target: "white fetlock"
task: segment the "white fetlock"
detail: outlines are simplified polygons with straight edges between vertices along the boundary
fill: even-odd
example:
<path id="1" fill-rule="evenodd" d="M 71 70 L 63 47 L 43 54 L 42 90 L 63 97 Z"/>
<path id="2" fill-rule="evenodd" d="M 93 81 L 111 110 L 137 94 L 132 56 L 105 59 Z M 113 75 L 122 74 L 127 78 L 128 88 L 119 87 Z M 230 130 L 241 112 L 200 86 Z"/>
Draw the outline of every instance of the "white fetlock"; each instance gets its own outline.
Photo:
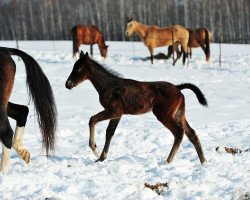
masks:
<path id="1" fill-rule="evenodd" d="M 11 149 L 7 148 L 2 142 L 2 156 L 0 166 L 0 171 L 4 174 L 6 174 L 8 172 L 10 163 L 10 153 Z"/>
<path id="2" fill-rule="evenodd" d="M 96 150 L 93 151 L 94 155 L 98 158 L 100 158 L 101 153 L 100 152 L 96 147 Z"/>
<path id="3" fill-rule="evenodd" d="M 30 161 L 30 154 L 26 148 L 25 150 L 23 143 L 24 127 L 20 127 L 16 126 L 15 134 L 13 139 L 13 143 L 12 145 L 14 149 L 23 160 L 28 164 Z"/>

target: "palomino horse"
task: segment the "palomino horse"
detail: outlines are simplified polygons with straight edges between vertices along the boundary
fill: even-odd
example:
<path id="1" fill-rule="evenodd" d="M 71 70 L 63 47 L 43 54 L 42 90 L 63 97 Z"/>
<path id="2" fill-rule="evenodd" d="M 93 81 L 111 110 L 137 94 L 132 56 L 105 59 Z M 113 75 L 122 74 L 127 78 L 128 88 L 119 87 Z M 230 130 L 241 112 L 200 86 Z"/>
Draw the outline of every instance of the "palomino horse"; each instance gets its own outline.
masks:
<path id="1" fill-rule="evenodd" d="M 190 58 L 191 58 L 192 54 L 192 48 L 194 48 L 201 47 L 204 52 L 206 56 L 206 61 L 209 61 L 210 55 L 210 44 L 212 40 L 212 33 L 207 29 L 202 27 L 194 30 L 192 30 L 187 28 L 189 32 L 189 39 L 188 46 Z M 180 58 L 181 54 L 178 49 L 178 45 L 174 45 L 174 49 L 177 54 L 178 58 Z M 169 58 L 171 55 L 173 51 L 173 46 L 170 46 L 169 49 L 167 56 Z"/>
<path id="2" fill-rule="evenodd" d="M 166 82 L 141 82 L 129 79 L 124 79 L 107 70 L 101 65 L 89 58 L 88 53 L 85 54 L 81 51 L 80 57 L 76 62 L 71 73 L 66 82 L 66 88 L 71 89 L 85 80 L 90 80 L 99 94 L 99 100 L 104 109 L 104 110 L 91 117 L 89 123 L 90 133 L 89 144 L 91 149 L 98 158 L 98 161 L 102 161 L 107 158 L 108 151 L 112 137 L 123 114 L 130 114 L 134 115 L 141 114 L 151 111 L 162 124 L 171 131 L 174 136 L 174 143 L 171 151 L 167 159 L 169 163 L 172 161 L 182 141 L 184 134 L 185 133 L 190 141 L 193 143 L 197 152 L 201 163 L 203 164 L 206 160 L 203 153 L 200 141 L 194 130 L 190 126 L 187 121 L 185 115 L 185 103 L 184 96 L 181 92 L 182 89 L 190 89 L 195 93 L 199 101 L 203 106 L 207 106 L 207 101 L 199 88 L 192 84 L 188 83 L 176 85 Z M 106 139 L 104 148 L 101 154 L 101 156 L 97 150 L 94 136 L 95 134 L 95 124 L 105 120 L 110 120 L 109 124 L 106 131 Z"/>
<path id="3" fill-rule="evenodd" d="M 30 154 L 27 149 L 24 148 L 23 143 L 23 136 L 29 110 L 27 106 L 10 103 L 9 98 L 11 94 L 15 78 L 16 66 L 14 61 L 11 57 L 11 55 L 16 55 L 22 58 L 24 62 L 26 70 L 26 81 L 29 92 L 29 96 L 33 99 L 35 108 L 37 114 L 37 118 L 42 137 L 42 143 L 46 150 L 47 157 L 50 151 L 54 149 L 55 134 L 57 121 L 57 115 L 55 103 L 50 83 L 37 62 L 29 55 L 24 52 L 16 49 L 0 47 L 0 123 L 0 139 L 2 142 L 2 157 L 0 166 L 0 170 L 4 173 L 8 172 L 10 156 L 11 145 L 21 158 L 28 164 L 30 160 Z M 9 123 L 8 116 L 16 120 L 16 128 L 14 138 L 13 138 L 13 132 Z"/>
<path id="4" fill-rule="evenodd" d="M 92 25 L 79 25 L 81 24 L 74 26 L 71 30 L 73 42 L 73 57 L 75 57 L 75 54 L 79 52 L 79 48 L 81 44 L 85 44 L 90 45 L 90 53 L 93 58 L 93 45 L 97 43 L 99 47 L 100 52 L 102 57 L 105 59 L 107 55 L 107 50 L 108 46 L 105 43 L 102 33 L 96 26 Z"/>
<path id="5" fill-rule="evenodd" d="M 170 26 L 172 27 L 161 28 L 157 26 L 150 26 L 140 23 L 133 19 L 128 19 L 127 24 L 126 35 L 130 37 L 133 33 L 137 34 L 148 48 L 150 52 L 151 58 L 151 62 L 153 65 L 153 59 L 154 49 L 155 47 L 170 46 L 176 43 L 181 45 L 182 49 L 184 53 L 183 62 L 184 65 L 188 51 L 187 50 L 189 34 L 188 30 L 184 27 L 179 25 Z"/>

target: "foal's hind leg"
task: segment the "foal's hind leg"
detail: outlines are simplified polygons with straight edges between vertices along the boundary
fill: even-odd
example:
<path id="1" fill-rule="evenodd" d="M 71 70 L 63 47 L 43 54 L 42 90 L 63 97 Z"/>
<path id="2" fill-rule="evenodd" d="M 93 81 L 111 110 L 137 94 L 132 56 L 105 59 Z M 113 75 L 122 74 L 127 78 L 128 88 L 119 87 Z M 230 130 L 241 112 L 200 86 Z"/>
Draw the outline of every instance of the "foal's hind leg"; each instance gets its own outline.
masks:
<path id="1" fill-rule="evenodd" d="M 165 109 L 160 107 L 153 109 L 153 112 L 159 121 L 167 128 L 171 131 L 174 137 L 174 143 L 170 153 L 167 159 L 168 164 L 169 163 L 172 162 L 177 151 L 178 150 L 183 139 L 184 133 L 181 122 L 180 122 L 174 118 L 172 114 L 166 115 L 163 114 Z"/>
<path id="2" fill-rule="evenodd" d="M 194 130 L 191 128 L 187 121 L 185 117 L 183 119 L 183 126 L 185 130 L 185 134 L 186 134 L 189 140 L 194 146 L 196 150 L 200 160 L 201 164 L 204 164 L 206 161 L 201 145 L 200 141 Z"/>
<path id="3" fill-rule="evenodd" d="M 12 144 L 13 147 L 20 157 L 28 164 L 30 161 L 30 154 L 26 148 L 24 148 L 23 141 L 24 130 L 26 123 L 29 110 L 27 106 L 20 105 L 9 102 L 7 112 L 8 110 L 8 116 L 12 118 L 17 121 L 15 133 Z"/>
<path id="4" fill-rule="evenodd" d="M 106 133 L 106 139 L 104 147 L 102 153 L 100 157 L 96 162 L 98 161 L 102 161 L 106 159 L 107 157 L 108 151 L 110 144 L 112 138 L 114 134 L 119 122 L 121 118 L 116 118 L 118 119 L 111 119 L 107 128 Z"/>

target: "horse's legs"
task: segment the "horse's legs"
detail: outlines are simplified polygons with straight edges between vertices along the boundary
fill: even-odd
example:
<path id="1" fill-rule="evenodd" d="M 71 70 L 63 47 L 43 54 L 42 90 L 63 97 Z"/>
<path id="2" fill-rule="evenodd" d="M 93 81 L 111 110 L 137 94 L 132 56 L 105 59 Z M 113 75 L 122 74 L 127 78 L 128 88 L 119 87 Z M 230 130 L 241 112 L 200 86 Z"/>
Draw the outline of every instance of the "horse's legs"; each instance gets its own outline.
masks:
<path id="1" fill-rule="evenodd" d="M 198 42 L 198 43 L 204 52 L 206 57 L 206 61 L 208 61 L 210 56 L 208 53 L 207 51 L 206 53 L 206 48 L 204 43 L 200 42 Z"/>
<path id="2" fill-rule="evenodd" d="M 151 65 L 152 63 L 153 65 L 154 54 L 153 56 L 154 52 L 154 48 L 149 46 L 148 48 L 150 52 Z"/>
<path id="3" fill-rule="evenodd" d="M 183 65 L 186 65 L 184 64 L 188 65 L 189 62 L 188 57 L 188 53 L 187 48 L 183 48 L 183 47 L 182 45 L 183 57 Z"/>
<path id="4" fill-rule="evenodd" d="M 173 159 L 177 151 L 178 150 L 183 139 L 184 134 L 184 130 L 182 126 L 181 122 L 176 119 L 171 115 L 164 115 L 162 111 L 165 110 L 163 106 L 163 108 L 159 107 L 154 107 L 153 109 L 153 113 L 162 124 L 171 131 L 174 137 L 174 143 L 167 160 L 168 163 L 172 162 Z"/>
<path id="5" fill-rule="evenodd" d="M 8 116 L 16 120 L 16 128 L 12 146 L 21 158 L 28 164 L 30 161 L 30 154 L 27 149 L 24 148 L 23 142 L 23 138 L 24 130 L 26 123 L 29 110 L 27 106 L 20 105 L 9 102 L 8 104 L 7 113 L 8 111 Z"/>
<path id="6" fill-rule="evenodd" d="M 110 119 L 114 119 L 122 117 L 121 116 L 120 112 L 119 114 L 119 109 L 112 109 L 112 111 L 106 110 L 102 111 L 99 113 L 91 117 L 89 123 L 90 132 L 89 145 L 93 152 L 96 156 L 98 158 L 100 157 L 100 153 L 97 151 L 96 147 L 97 147 L 96 145 L 94 135 L 95 137 L 95 126 L 98 122 Z"/>
<path id="7" fill-rule="evenodd" d="M 190 59 L 192 58 L 192 49 L 193 48 L 189 47 L 189 51 Z"/>
<path id="8" fill-rule="evenodd" d="M 185 132 L 185 133 L 187 136 L 189 140 L 194 146 L 196 150 L 200 160 L 201 164 L 204 164 L 206 161 L 201 145 L 200 141 L 194 130 L 191 128 L 187 121 L 185 117 L 184 117 L 182 121 Z"/>
<path id="9" fill-rule="evenodd" d="M 12 142 L 13 132 L 9 123 L 7 116 L 5 117 L 7 118 L 1 118 L 0 130 L 1 134 L 2 146 L 2 156 L 0 166 L 0 171 L 3 173 L 7 173 L 9 168 L 10 158 L 10 154 Z"/>
<path id="10" fill-rule="evenodd" d="M 102 161 L 106 159 L 107 157 L 108 152 L 111 140 L 114 134 L 119 122 L 121 118 L 116 118 L 118 119 L 111 119 L 107 128 L 106 133 L 106 139 L 104 147 L 102 153 L 100 157 L 97 161 Z"/>
<path id="11" fill-rule="evenodd" d="M 93 58 L 93 45 L 91 43 L 90 48 L 90 53 L 92 60 Z"/>

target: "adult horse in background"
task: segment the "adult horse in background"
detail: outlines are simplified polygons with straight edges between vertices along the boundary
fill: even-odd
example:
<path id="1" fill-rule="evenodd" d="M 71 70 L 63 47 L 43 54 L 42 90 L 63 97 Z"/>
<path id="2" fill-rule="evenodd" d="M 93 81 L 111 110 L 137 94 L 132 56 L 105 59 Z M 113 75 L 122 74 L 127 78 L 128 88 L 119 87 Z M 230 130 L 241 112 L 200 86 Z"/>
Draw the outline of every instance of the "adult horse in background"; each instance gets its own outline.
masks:
<path id="1" fill-rule="evenodd" d="M 188 44 L 189 34 L 188 30 L 184 27 L 180 25 L 176 25 L 169 27 L 163 28 L 156 26 L 150 26 L 140 23 L 137 21 L 133 19 L 128 19 L 127 22 L 126 35 L 130 37 L 133 33 L 137 34 L 148 48 L 150 52 L 151 59 L 151 63 L 153 64 L 154 52 L 154 47 L 170 46 L 174 44 L 178 45 L 179 43 L 181 46 L 182 50 L 184 53 L 183 59 L 183 63 L 184 65 L 187 58 L 188 60 L 187 52 L 188 54 L 188 50 L 187 48 Z M 174 64 L 176 61 L 175 59 Z"/>
<path id="2" fill-rule="evenodd" d="M 85 56 L 81 51 L 80 58 L 76 62 L 71 73 L 66 82 L 66 88 L 71 89 L 85 80 L 89 80 L 93 85 L 99 94 L 99 100 L 104 109 L 104 110 L 91 117 L 89 123 L 90 133 L 89 144 L 94 154 L 98 157 L 98 161 L 102 161 L 106 159 L 111 140 L 123 114 L 127 114 L 136 115 L 145 113 L 151 111 L 162 124 L 171 131 L 174 137 L 174 143 L 166 162 L 171 163 L 182 141 L 185 132 L 185 134 L 195 147 L 201 163 L 203 164 L 206 160 L 203 153 L 200 141 L 194 130 L 191 128 L 186 119 L 185 112 L 185 101 L 184 96 L 180 91 L 184 89 L 191 89 L 195 94 L 200 104 L 206 106 L 207 102 L 203 94 L 198 87 L 192 84 L 188 83 L 177 85 L 162 81 L 158 82 L 142 82 L 130 79 L 125 79 L 118 76 L 114 73 L 108 70 L 90 58 L 86 52 Z M 110 120 L 109 124 L 106 131 L 106 139 L 103 151 L 102 150 L 101 156 L 97 150 L 94 136 L 95 134 L 95 124 L 105 120 Z M 133 136 L 129 134 L 130 139 L 134 140 Z"/>
<path id="3" fill-rule="evenodd" d="M 35 110 L 37 114 L 37 119 L 41 133 L 43 146 L 46 150 L 46 155 L 48 156 L 50 151 L 54 149 L 56 126 L 57 128 L 57 113 L 53 94 L 50 83 L 39 65 L 31 56 L 20 50 L 10 48 L 0 47 L 0 139 L 2 142 L 2 156 L 0 166 L 0 170 L 4 173 L 8 172 L 10 156 L 10 150 L 12 146 L 18 154 L 26 163 L 30 163 L 30 154 L 27 149 L 24 148 L 23 141 L 24 130 L 26 123 L 29 110 L 27 106 L 11 103 L 9 100 L 12 90 L 14 82 L 16 70 L 16 66 L 14 61 L 11 57 L 11 55 L 16 55 L 22 58 L 26 69 L 26 82 L 30 96 L 34 103 Z M 13 132 L 9 122 L 8 117 L 10 117 L 16 120 L 16 128 L 14 138 L 13 137 Z"/>
<path id="4" fill-rule="evenodd" d="M 81 44 L 85 44 L 90 45 L 90 53 L 93 58 L 93 46 L 94 44 L 98 44 L 101 56 L 105 59 L 107 55 L 107 51 L 108 47 L 105 43 L 105 41 L 102 33 L 98 28 L 97 26 L 93 25 L 82 25 L 81 24 L 74 26 L 71 30 L 72 37 L 73 43 L 73 57 L 75 57 L 76 53 L 79 53 L 79 48 Z"/>
<path id="5" fill-rule="evenodd" d="M 209 61 L 210 57 L 210 44 L 212 40 L 212 34 L 208 29 L 201 27 L 200 28 L 193 30 L 192 30 L 188 28 L 187 29 L 189 32 L 188 51 L 191 59 L 192 55 L 192 48 L 196 48 L 201 47 L 204 52 L 206 56 L 206 61 Z M 178 48 L 178 45 L 174 45 L 174 50 L 177 54 L 177 57 L 180 58 L 182 53 Z M 173 45 L 169 47 L 167 57 L 169 58 L 171 55 L 173 51 Z"/>
<path id="6" fill-rule="evenodd" d="M 188 45 L 190 56 L 191 59 L 192 55 L 192 48 L 194 48 L 201 47 L 204 52 L 206 56 L 206 61 L 209 61 L 210 55 L 210 44 L 212 40 L 212 33 L 207 29 L 203 27 L 193 30 L 189 29 L 188 30 L 190 34 Z"/>

